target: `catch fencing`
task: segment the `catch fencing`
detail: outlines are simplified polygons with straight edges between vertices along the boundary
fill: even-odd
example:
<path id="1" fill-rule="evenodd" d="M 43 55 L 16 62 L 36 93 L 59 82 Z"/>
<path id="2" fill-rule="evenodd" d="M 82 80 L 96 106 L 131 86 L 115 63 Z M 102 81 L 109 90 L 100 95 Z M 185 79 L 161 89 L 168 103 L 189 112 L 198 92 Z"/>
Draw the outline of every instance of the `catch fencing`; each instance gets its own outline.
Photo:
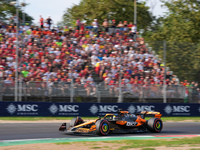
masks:
<path id="1" fill-rule="evenodd" d="M 162 100 L 164 92 L 163 85 L 158 85 L 150 84 L 146 85 L 136 84 L 129 84 L 121 85 L 121 93 L 120 90 L 119 85 L 108 85 L 103 82 L 98 84 L 74 84 L 70 82 L 39 82 L 31 81 L 29 82 L 22 82 L 22 86 L 17 90 L 21 90 L 20 94 L 24 101 L 28 100 L 28 97 L 44 97 L 47 99 L 51 100 L 51 98 L 56 97 L 70 98 L 70 102 L 77 102 L 78 100 L 82 101 L 83 97 L 87 99 L 88 102 L 94 102 L 95 99 L 97 103 L 98 102 L 102 102 L 103 99 L 108 101 L 114 98 L 117 99 L 121 96 L 122 98 L 122 102 L 124 102 L 124 99 L 136 99 L 140 102 L 146 102 L 146 99 L 160 99 Z M 181 99 L 183 103 L 186 92 L 186 87 L 179 85 L 167 85 L 166 88 L 166 97 L 169 103 L 173 99 Z M 3 101 L 5 97 L 14 97 L 15 89 L 15 82 L 0 82 L 0 100 Z M 193 90 L 187 90 L 189 93 L 189 98 L 194 99 L 186 102 L 196 102 L 199 100 L 199 96 L 193 94 Z M 195 96 L 197 99 L 194 101 Z M 87 98 L 92 98 L 88 100 Z"/>

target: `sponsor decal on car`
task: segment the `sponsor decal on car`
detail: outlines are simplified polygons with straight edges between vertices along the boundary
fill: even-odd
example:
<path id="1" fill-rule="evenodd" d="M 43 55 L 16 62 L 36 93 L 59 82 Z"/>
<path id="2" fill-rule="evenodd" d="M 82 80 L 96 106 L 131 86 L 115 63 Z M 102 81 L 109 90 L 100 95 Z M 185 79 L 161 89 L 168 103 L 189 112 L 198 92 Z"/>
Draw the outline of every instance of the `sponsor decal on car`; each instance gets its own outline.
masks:
<path id="1" fill-rule="evenodd" d="M 126 126 L 135 126 L 139 123 L 135 122 L 128 122 L 127 121 Z"/>

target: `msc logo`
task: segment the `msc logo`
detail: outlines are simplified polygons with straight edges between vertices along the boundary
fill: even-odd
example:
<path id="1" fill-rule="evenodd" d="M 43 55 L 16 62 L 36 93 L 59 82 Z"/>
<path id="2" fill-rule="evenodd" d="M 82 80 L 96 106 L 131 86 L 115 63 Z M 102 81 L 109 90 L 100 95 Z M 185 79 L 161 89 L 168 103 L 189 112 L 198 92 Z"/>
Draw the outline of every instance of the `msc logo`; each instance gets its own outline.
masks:
<path id="1" fill-rule="evenodd" d="M 136 107 L 132 105 L 131 104 L 128 108 L 128 111 L 131 113 L 135 113 L 136 111 Z"/>
<path id="2" fill-rule="evenodd" d="M 80 110 L 78 108 L 80 107 L 77 105 L 59 105 L 59 111 L 62 112 L 77 112 Z"/>
<path id="3" fill-rule="evenodd" d="M 140 105 L 135 106 L 131 105 L 128 107 L 128 111 L 131 113 L 139 112 L 144 111 L 154 111 L 155 106 L 151 105 L 146 105 L 138 106 Z"/>
<path id="4" fill-rule="evenodd" d="M 15 105 L 11 103 L 7 108 L 7 111 L 11 114 L 15 113 L 16 109 L 17 109 Z"/>
<path id="5" fill-rule="evenodd" d="M 49 111 L 53 114 L 54 114 L 58 111 L 58 107 L 54 104 L 53 104 L 49 107 Z"/>
<path id="6" fill-rule="evenodd" d="M 93 114 L 96 114 L 98 111 L 98 107 L 96 105 L 92 105 L 89 110 L 91 110 L 89 111 Z"/>
<path id="7" fill-rule="evenodd" d="M 164 110 L 167 114 L 169 114 L 173 112 L 174 113 L 179 113 L 190 112 L 190 106 L 173 106 L 167 105 Z"/>
<path id="8" fill-rule="evenodd" d="M 29 111 L 27 112 L 31 111 L 35 111 L 34 112 L 38 110 L 37 107 L 38 109 L 38 105 L 31 105 L 27 104 L 29 105 L 17 105 L 18 107 L 18 111 Z"/>
<path id="9" fill-rule="evenodd" d="M 19 112 L 34 112 L 38 111 L 38 105 L 34 104 L 30 105 L 32 104 L 22 104 L 24 105 L 19 104 L 15 105 L 11 103 L 12 104 L 8 105 L 7 110 L 10 114 L 12 114 L 16 112 L 16 111 Z"/>
<path id="10" fill-rule="evenodd" d="M 49 111 L 53 114 L 57 113 L 58 112 L 78 112 L 79 110 L 79 106 L 77 105 L 58 105 L 58 106 L 54 104 L 53 104 L 49 107 Z"/>
<path id="11" fill-rule="evenodd" d="M 118 110 L 118 106 L 116 105 L 99 105 L 99 107 L 95 105 L 92 105 L 89 110 L 91 110 L 89 111 L 93 114 L 96 114 L 98 111 L 99 113 L 106 112 L 104 113 L 109 112 L 117 112 Z"/>

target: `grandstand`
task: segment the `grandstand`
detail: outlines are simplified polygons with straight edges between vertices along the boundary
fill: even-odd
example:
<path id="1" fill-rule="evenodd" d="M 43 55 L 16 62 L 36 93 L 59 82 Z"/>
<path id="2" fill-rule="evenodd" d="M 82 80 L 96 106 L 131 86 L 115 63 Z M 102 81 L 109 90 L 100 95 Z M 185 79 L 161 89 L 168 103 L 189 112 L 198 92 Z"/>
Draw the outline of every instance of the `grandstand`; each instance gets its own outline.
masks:
<path id="1" fill-rule="evenodd" d="M 134 26 L 130 24 L 125 26 L 121 22 L 119 27 L 95 27 L 94 31 L 92 27 L 85 26 L 82 24 L 80 30 L 74 29 L 70 27 L 47 29 L 43 29 L 37 26 L 20 26 L 19 31 L 19 66 L 16 70 L 16 26 L 9 24 L 2 24 L 0 27 L 0 76 L 1 80 L 0 84 L 0 100 L 6 101 L 14 99 L 15 72 L 18 71 L 19 77 L 18 81 L 23 83 L 21 87 L 23 101 L 70 101 L 70 97 L 73 97 L 73 101 L 78 102 L 111 102 L 116 101 L 120 94 L 123 94 L 124 102 L 162 102 L 163 96 L 163 88 L 165 67 L 162 62 L 148 46 L 144 39 L 139 36 L 137 32 L 133 33 L 132 29 Z M 188 81 L 180 82 L 178 78 L 170 70 L 166 70 L 167 98 L 168 102 L 182 102 L 187 92 L 195 102 L 199 102 L 199 91 L 198 84 L 193 82 L 189 83 Z M 121 87 L 122 93 L 119 92 Z"/>

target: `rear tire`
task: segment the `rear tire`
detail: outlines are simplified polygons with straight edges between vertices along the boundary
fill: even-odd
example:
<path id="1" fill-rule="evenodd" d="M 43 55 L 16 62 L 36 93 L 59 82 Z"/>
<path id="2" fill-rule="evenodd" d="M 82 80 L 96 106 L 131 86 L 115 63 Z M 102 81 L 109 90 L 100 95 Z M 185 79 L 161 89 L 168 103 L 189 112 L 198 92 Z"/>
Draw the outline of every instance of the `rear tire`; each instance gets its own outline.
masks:
<path id="1" fill-rule="evenodd" d="M 101 135 L 105 136 L 105 135 L 109 134 L 110 130 L 110 125 L 108 121 L 106 120 L 99 120 L 95 123 L 96 127 L 96 134 L 100 135 L 103 136 Z"/>
<path id="2" fill-rule="evenodd" d="M 73 127 L 78 125 L 84 122 L 83 121 L 80 117 L 76 117 L 78 118 L 74 118 L 70 121 L 69 125 L 70 123 L 70 127 Z"/>
<path id="3" fill-rule="evenodd" d="M 162 120 L 159 118 L 150 118 L 147 123 L 147 127 L 149 131 L 154 133 L 158 133 L 162 131 L 163 125 Z"/>

